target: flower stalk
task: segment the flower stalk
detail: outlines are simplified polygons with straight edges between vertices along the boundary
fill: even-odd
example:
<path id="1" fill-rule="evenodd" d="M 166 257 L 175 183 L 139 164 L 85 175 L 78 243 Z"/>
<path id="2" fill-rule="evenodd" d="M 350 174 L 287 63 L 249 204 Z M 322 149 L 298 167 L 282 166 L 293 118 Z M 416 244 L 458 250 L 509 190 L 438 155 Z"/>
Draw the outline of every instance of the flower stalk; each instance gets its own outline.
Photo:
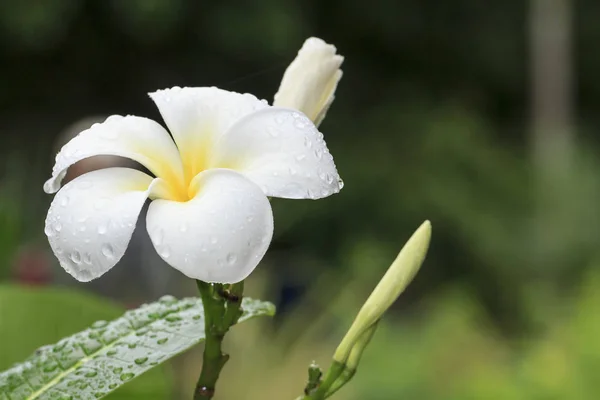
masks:
<path id="1" fill-rule="evenodd" d="M 203 303 L 205 323 L 205 333 L 206 337 L 203 358 L 202 370 L 194 392 L 194 400 L 208 400 L 213 398 L 217 381 L 222 370 L 229 358 L 228 354 L 222 352 L 222 342 L 229 328 L 236 323 L 242 313 L 241 304 L 243 292 L 243 281 L 232 285 L 212 284 L 197 280 L 197 286 Z"/>
<path id="2" fill-rule="evenodd" d="M 383 315 L 410 283 L 419 270 L 426 256 L 431 236 L 431 225 L 429 221 L 425 221 L 415 232 L 407 242 L 385 274 L 362 307 L 350 328 L 335 351 L 331 365 L 324 377 L 318 384 L 309 384 L 302 400 L 322 400 L 329 397 L 350 381 L 356 372 L 359 363 L 365 349 L 372 338 Z"/>

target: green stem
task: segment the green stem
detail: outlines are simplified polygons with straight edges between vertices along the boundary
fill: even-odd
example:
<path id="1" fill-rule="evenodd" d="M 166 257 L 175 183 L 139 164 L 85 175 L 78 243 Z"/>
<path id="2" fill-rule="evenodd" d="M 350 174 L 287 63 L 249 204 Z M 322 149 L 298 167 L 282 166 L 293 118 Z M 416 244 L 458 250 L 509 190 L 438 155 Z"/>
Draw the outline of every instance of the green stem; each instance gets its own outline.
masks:
<path id="1" fill-rule="evenodd" d="M 194 391 L 194 400 L 208 400 L 213 398 L 217 381 L 221 371 L 230 357 L 222 352 L 222 342 L 230 326 L 236 323 L 241 313 L 241 302 L 243 290 L 243 282 L 232 285 L 226 289 L 224 285 L 218 284 L 211 284 L 197 280 L 198 287 L 204 308 L 205 332 L 206 336 L 202 370 Z"/>

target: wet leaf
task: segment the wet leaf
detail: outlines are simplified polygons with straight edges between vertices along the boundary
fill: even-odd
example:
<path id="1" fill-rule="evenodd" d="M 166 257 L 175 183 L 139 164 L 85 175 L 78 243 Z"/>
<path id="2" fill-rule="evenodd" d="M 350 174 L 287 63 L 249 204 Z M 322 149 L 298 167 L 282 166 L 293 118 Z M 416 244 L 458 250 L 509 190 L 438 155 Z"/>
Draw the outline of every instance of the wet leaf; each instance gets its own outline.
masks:
<path id="1" fill-rule="evenodd" d="M 127 312 L 121 317 L 111 322 L 97 321 L 88 329 L 51 345 L 39 348 L 29 359 L 0 374 L 0 399 L 18 400 L 23 399 L 80 399 L 101 398 L 139 375 L 195 345 L 204 339 L 204 321 L 202 304 L 200 298 L 189 298 L 178 300 L 170 296 L 165 296 L 158 301 Z M 242 303 L 243 313 L 239 322 L 258 316 L 273 316 L 275 309 L 271 303 L 245 298 Z"/>

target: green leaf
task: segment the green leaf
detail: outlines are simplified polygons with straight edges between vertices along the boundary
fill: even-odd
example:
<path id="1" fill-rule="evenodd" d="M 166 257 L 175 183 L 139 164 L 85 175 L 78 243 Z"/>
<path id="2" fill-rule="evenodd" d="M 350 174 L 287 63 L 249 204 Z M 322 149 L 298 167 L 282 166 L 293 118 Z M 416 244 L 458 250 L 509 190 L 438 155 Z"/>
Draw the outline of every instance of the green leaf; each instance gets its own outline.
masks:
<path id="1" fill-rule="evenodd" d="M 124 316 L 111 322 L 97 321 L 89 329 L 64 339 L 53 345 L 41 347 L 27 360 L 0 374 L 0 400 L 41 399 L 81 399 L 100 398 L 148 370 L 195 345 L 205 338 L 202 302 L 199 298 L 189 298 L 178 300 L 171 296 L 164 296 L 157 302 L 126 312 Z M 258 316 L 274 316 L 275 307 L 270 303 L 244 297 L 242 304 L 243 313 L 238 322 Z"/>
<path id="2" fill-rule="evenodd" d="M 123 315 L 125 308 L 107 299 L 81 290 L 44 286 L 25 286 L 13 284 L 0 284 L 0 372 L 25 359 L 37 348 L 43 345 L 56 342 L 88 327 L 97 320 L 113 320 Z M 107 398 L 111 400 L 150 400 L 171 398 L 173 394 L 173 385 L 172 366 L 166 363 L 160 367 L 153 369 L 139 378 L 111 393 Z"/>

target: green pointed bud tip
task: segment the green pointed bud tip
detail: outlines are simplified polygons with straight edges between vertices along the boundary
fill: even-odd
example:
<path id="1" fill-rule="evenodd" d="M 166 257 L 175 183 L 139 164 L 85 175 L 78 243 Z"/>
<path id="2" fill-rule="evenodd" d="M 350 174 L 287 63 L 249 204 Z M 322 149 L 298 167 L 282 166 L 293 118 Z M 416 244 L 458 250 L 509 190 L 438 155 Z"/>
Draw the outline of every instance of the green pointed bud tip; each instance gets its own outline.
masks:
<path id="1" fill-rule="evenodd" d="M 431 237 L 431 223 L 427 220 L 419 227 L 409 239 L 359 312 L 348 332 L 338 347 L 334 356 L 335 360 L 342 363 L 346 362 L 355 343 L 360 339 L 361 335 L 379 320 L 411 282 L 419 270 L 426 256 Z"/>

